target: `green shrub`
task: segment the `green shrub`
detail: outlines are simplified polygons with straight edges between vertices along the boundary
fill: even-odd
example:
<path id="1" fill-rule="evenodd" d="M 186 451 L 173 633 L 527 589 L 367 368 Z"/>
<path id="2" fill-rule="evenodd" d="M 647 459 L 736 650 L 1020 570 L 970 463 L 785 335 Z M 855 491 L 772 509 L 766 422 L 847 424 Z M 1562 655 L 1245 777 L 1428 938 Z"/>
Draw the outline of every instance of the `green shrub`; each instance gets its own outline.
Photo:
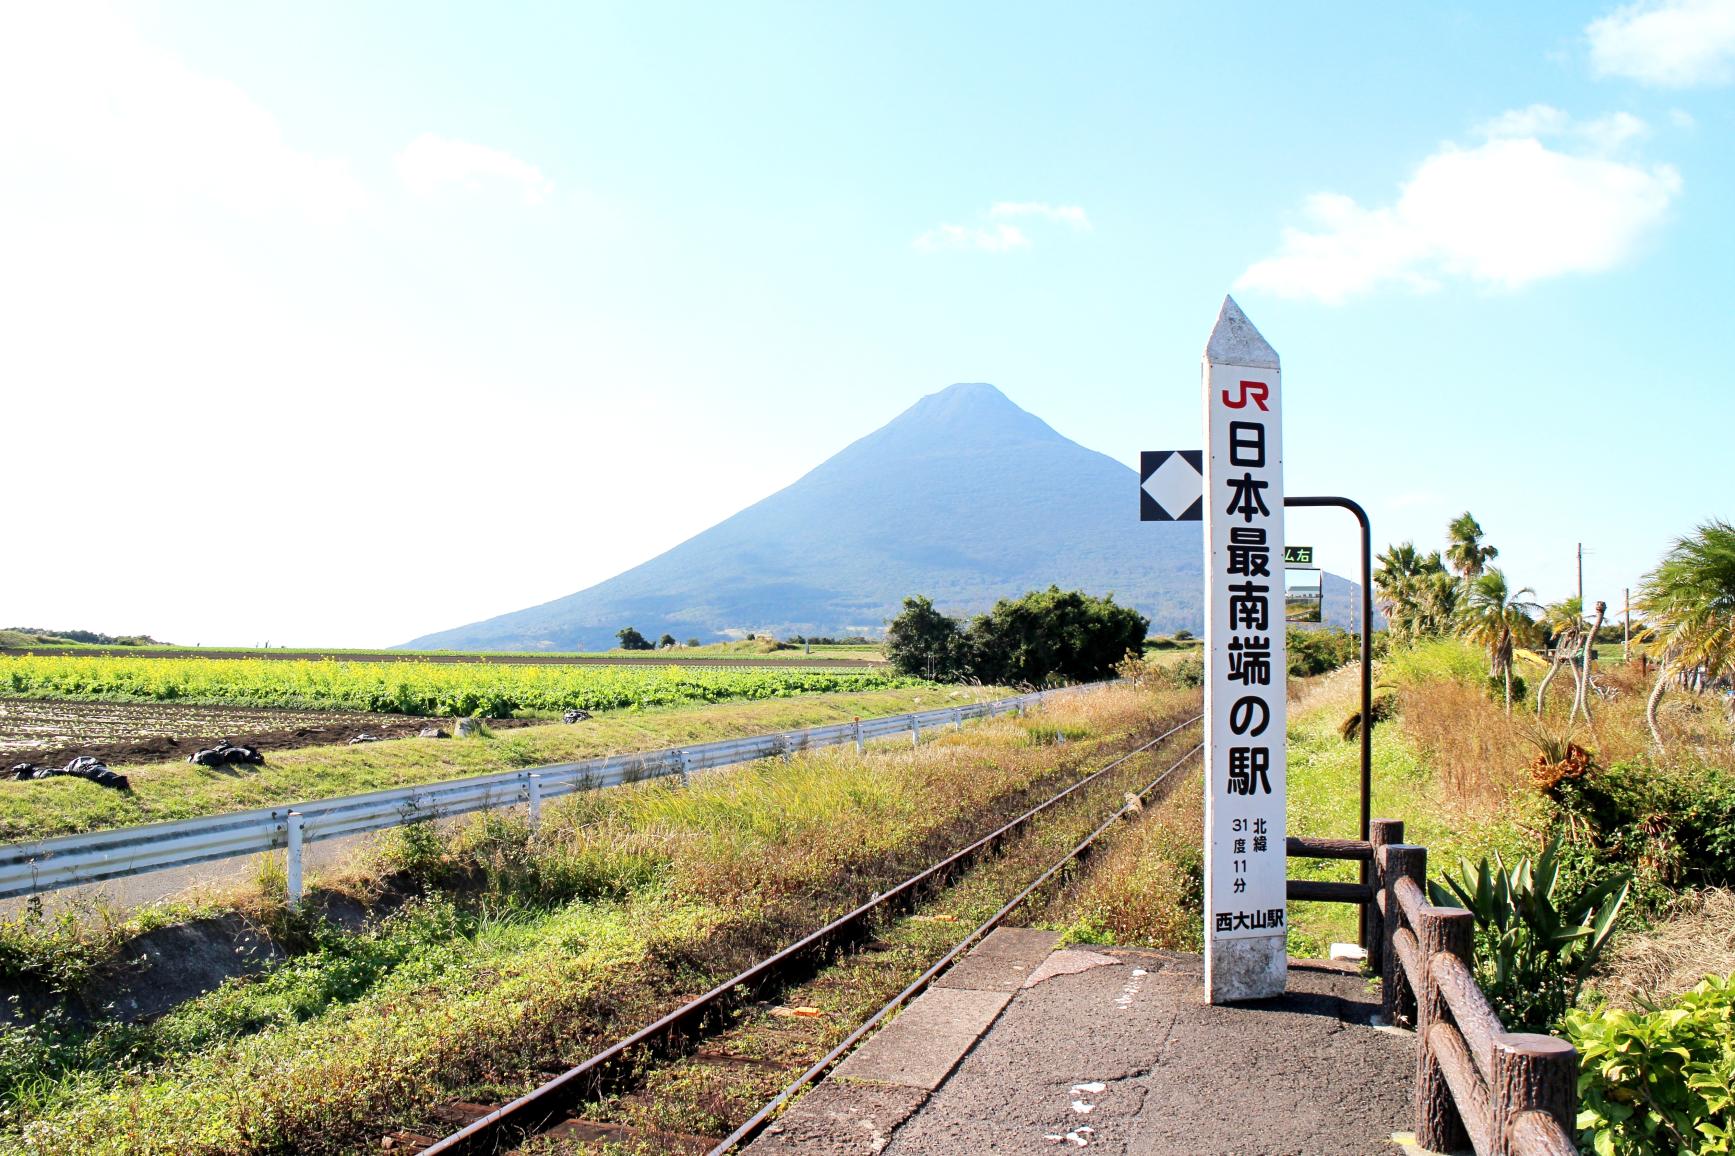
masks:
<path id="1" fill-rule="evenodd" d="M 1457 639 L 1434 639 L 1403 647 L 1393 647 L 1387 656 L 1385 674 L 1388 680 L 1399 686 L 1422 686 L 1439 681 L 1455 681 L 1474 686 L 1482 686 L 1487 676 L 1488 663 L 1486 655 L 1478 649 Z"/>
<path id="2" fill-rule="evenodd" d="M 1148 677 L 1153 685 L 1168 687 L 1174 689 L 1193 689 L 1202 686 L 1204 677 L 1204 668 L 1203 659 L 1198 656 L 1189 656 L 1175 663 L 1149 668 Z"/>
<path id="3" fill-rule="evenodd" d="M 1292 630 L 1287 631 L 1288 666 L 1290 677 L 1305 677 L 1326 673 L 1356 660 L 1359 656 L 1359 644 L 1355 636 L 1341 629 L 1332 628 L 1317 630 Z"/>
<path id="4" fill-rule="evenodd" d="M 1612 936 L 1628 893 L 1628 880 L 1623 876 L 1604 881 L 1575 896 L 1557 895 L 1561 876 L 1558 841 L 1551 841 L 1534 860 L 1527 856 L 1509 870 L 1497 851 L 1492 864 L 1485 858 L 1475 868 L 1464 860 L 1458 876 L 1443 875 L 1445 886 L 1431 881 L 1428 889 L 1435 904 L 1468 908 L 1474 917 L 1477 931 L 1476 968 L 1480 984 L 1508 1031 L 1548 1031 L 1576 1001 L 1580 987 Z"/>
<path id="5" fill-rule="evenodd" d="M 1715 765 L 1686 761 L 1659 767 L 1646 758 L 1594 770 L 1578 779 L 1562 779 L 1551 792 L 1572 825 L 1588 832 L 1600 858 L 1623 865 L 1647 884 L 1672 889 L 1735 885 L 1735 773 Z"/>
<path id="6" fill-rule="evenodd" d="M 1727 1154 L 1735 1149 L 1735 978 L 1711 976 L 1670 1004 L 1638 1010 L 1571 1011 L 1564 1020 L 1567 1034 L 1580 1053 L 1580 1146 L 1600 1156 L 1661 1156 L 1678 1153 Z"/>

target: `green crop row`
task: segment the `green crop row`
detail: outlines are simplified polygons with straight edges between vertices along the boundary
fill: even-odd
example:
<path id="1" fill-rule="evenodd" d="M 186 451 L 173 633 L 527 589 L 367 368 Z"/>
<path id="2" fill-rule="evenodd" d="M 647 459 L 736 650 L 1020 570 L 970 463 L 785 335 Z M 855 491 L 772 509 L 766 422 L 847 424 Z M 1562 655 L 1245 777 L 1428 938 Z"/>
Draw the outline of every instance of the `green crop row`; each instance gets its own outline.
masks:
<path id="1" fill-rule="evenodd" d="M 701 669 L 678 667 L 549 666 L 380 662 L 22 656 L 0 658 L 0 696 L 81 700 L 174 702 L 196 704 L 369 711 L 412 715 L 504 717 L 514 714 L 646 707 L 835 692 L 862 692 L 923 685 L 922 681 L 875 670 Z"/>

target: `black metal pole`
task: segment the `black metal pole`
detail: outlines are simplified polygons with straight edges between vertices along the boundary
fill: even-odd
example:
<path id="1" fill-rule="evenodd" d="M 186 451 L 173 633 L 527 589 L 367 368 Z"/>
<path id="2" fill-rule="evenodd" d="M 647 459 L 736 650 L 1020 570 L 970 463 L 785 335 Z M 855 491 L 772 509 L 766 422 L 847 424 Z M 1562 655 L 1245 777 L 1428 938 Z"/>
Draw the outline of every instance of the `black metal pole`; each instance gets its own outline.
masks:
<path id="1" fill-rule="evenodd" d="M 1335 496 L 1289 496 L 1284 499 L 1285 507 L 1336 507 L 1349 510 L 1359 522 L 1361 543 L 1361 591 L 1362 601 L 1360 627 L 1361 682 L 1360 769 L 1360 816 L 1359 839 L 1369 841 L 1371 832 L 1371 768 L 1373 720 L 1372 713 L 1372 586 L 1371 525 L 1365 510 L 1353 500 Z M 1368 913 L 1365 906 L 1360 909 L 1359 937 L 1362 948 L 1367 948 Z M 1371 878 L 1371 863 L 1362 861 L 1360 875 L 1362 884 L 1367 884 Z"/>

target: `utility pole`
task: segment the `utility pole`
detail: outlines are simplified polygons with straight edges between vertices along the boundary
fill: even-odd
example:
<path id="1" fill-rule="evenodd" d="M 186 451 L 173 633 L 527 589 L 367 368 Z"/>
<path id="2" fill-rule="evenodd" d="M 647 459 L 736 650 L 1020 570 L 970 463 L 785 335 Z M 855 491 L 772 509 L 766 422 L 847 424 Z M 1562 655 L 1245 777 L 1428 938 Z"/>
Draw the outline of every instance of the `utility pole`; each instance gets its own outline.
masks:
<path id="1" fill-rule="evenodd" d="M 1624 617 L 1623 636 L 1623 663 L 1630 661 L 1630 588 L 1623 588 Z"/>
<path id="2" fill-rule="evenodd" d="M 1577 546 L 1577 592 L 1581 615 L 1584 608 L 1583 561 L 1583 546 L 1581 541 Z"/>

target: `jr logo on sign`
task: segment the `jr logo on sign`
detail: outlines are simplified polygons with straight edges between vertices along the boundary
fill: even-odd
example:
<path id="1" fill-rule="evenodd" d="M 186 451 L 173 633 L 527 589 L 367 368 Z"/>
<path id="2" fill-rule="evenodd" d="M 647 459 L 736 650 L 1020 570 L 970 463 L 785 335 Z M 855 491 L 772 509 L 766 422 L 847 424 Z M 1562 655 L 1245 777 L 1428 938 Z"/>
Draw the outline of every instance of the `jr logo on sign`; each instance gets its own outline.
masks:
<path id="1" fill-rule="evenodd" d="M 1270 386 L 1264 382 L 1252 380 L 1241 380 L 1238 384 L 1238 392 L 1232 400 L 1228 389 L 1221 390 L 1223 403 L 1227 408 L 1239 410 L 1245 408 L 1250 400 L 1261 412 L 1268 412 L 1267 400 L 1269 396 Z"/>

